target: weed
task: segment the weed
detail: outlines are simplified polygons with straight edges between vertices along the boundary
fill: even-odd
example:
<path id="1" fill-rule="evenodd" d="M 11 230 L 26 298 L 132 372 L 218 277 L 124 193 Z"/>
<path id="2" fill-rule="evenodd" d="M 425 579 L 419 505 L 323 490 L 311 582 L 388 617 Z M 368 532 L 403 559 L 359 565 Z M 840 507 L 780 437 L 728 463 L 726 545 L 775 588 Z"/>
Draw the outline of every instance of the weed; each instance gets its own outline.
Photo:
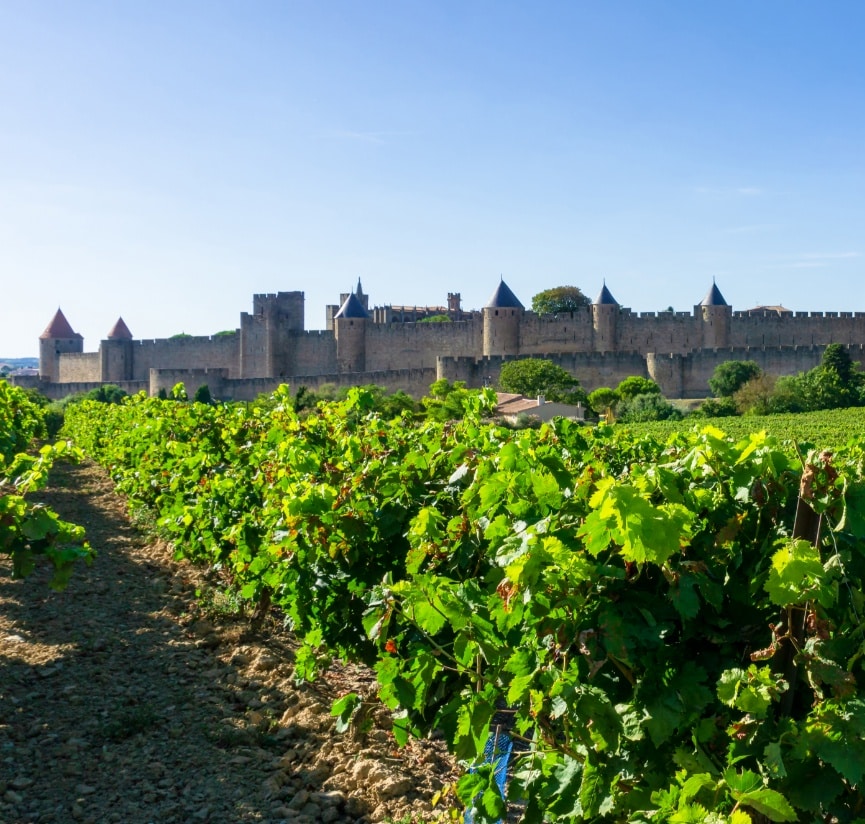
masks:
<path id="1" fill-rule="evenodd" d="M 159 723 L 159 717 L 151 707 L 146 704 L 122 709 L 103 725 L 101 732 L 104 738 L 110 741 L 119 742 L 130 738 L 137 734 L 153 728 Z"/>

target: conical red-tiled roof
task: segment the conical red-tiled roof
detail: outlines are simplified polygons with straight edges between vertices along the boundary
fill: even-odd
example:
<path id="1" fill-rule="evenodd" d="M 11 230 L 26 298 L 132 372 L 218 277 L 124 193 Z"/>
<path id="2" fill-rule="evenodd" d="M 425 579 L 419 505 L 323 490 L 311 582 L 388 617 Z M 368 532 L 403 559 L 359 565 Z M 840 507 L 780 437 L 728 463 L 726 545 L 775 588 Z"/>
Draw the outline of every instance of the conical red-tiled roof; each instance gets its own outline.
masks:
<path id="1" fill-rule="evenodd" d="M 117 321 L 109 332 L 108 337 L 109 340 L 131 340 L 132 336 L 131 332 L 121 316 Z"/>
<path id="2" fill-rule="evenodd" d="M 45 331 L 40 335 L 40 339 L 64 339 L 77 338 L 82 337 L 74 331 L 59 307 Z"/>

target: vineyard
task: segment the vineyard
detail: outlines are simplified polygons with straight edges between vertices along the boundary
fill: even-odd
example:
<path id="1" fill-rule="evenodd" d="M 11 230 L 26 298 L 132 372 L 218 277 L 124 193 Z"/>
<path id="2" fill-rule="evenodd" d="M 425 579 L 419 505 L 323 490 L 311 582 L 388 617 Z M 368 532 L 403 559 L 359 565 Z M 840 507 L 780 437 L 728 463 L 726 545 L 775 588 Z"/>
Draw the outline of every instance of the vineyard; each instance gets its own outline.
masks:
<path id="1" fill-rule="evenodd" d="M 565 420 L 517 433 L 484 420 L 492 396 L 469 395 L 462 419 L 446 422 L 380 418 L 363 389 L 300 420 L 284 388 L 271 409 L 183 403 L 136 397 L 119 406 L 85 402 L 68 408 L 65 433 L 84 453 L 106 466 L 118 486 L 136 505 L 149 508 L 179 555 L 211 568 L 257 619 L 275 607 L 301 641 L 296 677 L 313 681 L 335 657 L 365 663 L 376 670 L 380 700 L 390 709 L 397 743 L 438 730 L 468 769 L 454 790 L 478 823 L 501 820 L 510 801 L 524 821 L 670 822 L 865 821 L 865 738 L 863 596 L 865 501 L 862 442 L 847 438 L 859 428 L 843 422 L 844 439 L 815 430 L 799 440 L 837 449 L 832 455 L 748 432 L 729 438 L 714 428 L 662 436 L 609 426 L 590 428 Z M 483 762 L 484 747 L 502 734 L 515 742 L 504 800 L 493 765 Z M 358 694 L 348 693 L 332 707 L 341 729 L 362 725 L 369 709 Z"/>
<path id="2" fill-rule="evenodd" d="M 865 408 L 853 407 L 806 413 L 717 418 L 707 422 L 723 431 L 729 436 L 738 440 L 747 437 L 754 431 L 763 431 L 782 442 L 805 442 L 826 449 L 836 450 L 845 446 L 852 440 L 862 440 L 865 436 Z M 665 439 L 683 430 L 692 428 L 693 424 L 680 421 L 660 421 L 652 423 L 628 424 L 630 431 Z"/>
<path id="3" fill-rule="evenodd" d="M 90 558 L 90 549 L 84 542 L 84 531 L 80 526 L 63 521 L 49 508 L 31 503 L 26 496 L 46 486 L 51 467 L 58 457 L 76 458 L 80 453 L 70 449 L 68 443 L 61 440 L 52 445 L 44 445 L 34 455 L 32 448 L 36 437 L 44 437 L 46 433 L 41 409 L 29 400 L 23 392 L 0 380 L 0 551 L 11 556 L 15 576 L 24 577 L 32 571 L 38 558 L 45 557 L 55 568 L 51 586 L 61 589 L 67 580 L 75 560 Z"/>

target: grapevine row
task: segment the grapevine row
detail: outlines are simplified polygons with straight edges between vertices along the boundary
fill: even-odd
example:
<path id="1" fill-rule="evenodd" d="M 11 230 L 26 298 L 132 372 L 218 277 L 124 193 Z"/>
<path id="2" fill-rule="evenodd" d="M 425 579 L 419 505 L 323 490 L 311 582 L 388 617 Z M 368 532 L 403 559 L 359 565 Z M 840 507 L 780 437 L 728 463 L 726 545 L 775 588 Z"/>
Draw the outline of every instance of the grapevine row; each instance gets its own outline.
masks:
<path id="1" fill-rule="evenodd" d="M 479 763 L 495 718 L 520 742 L 508 791 L 527 821 L 850 821 L 865 814 L 861 784 L 865 770 L 863 590 L 865 509 L 861 446 L 852 442 L 839 456 L 800 456 L 760 433 L 733 442 L 713 427 L 664 441 L 608 427 L 589 429 L 565 420 L 517 433 L 482 420 L 490 395 L 471 396 L 462 419 L 446 423 L 383 419 L 369 410 L 371 398 L 360 390 L 300 421 L 284 388 L 271 409 L 177 403 L 137 397 L 120 406 L 81 404 L 68 411 L 67 430 L 81 447 L 108 467 L 121 490 L 154 510 L 182 556 L 217 567 L 246 600 L 279 606 L 304 644 L 297 658 L 297 677 L 313 679 L 331 655 L 362 661 L 376 668 L 380 699 L 393 711 L 396 741 L 440 729 L 457 758 Z M 462 778 L 457 791 L 479 821 L 497 821 L 505 811 L 491 767 L 482 766 Z M 800 488 L 820 528 L 810 541 L 794 529 Z M 345 727 L 360 707 L 360 696 L 346 695 L 333 708 Z"/>
<path id="2" fill-rule="evenodd" d="M 80 526 L 64 521 L 49 507 L 33 502 L 30 495 L 45 486 L 54 460 L 60 456 L 75 457 L 66 441 L 43 445 L 36 453 L 33 449 L 36 438 L 46 435 L 42 409 L 30 400 L 23 391 L 0 379 L 0 552 L 11 557 L 14 577 L 24 577 L 32 572 L 40 558 L 46 558 L 54 568 L 50 586 L 60 590 L 66 585 L 75 560 L 92 558 L 90 548 L 83 542 L 84 530 Z"/>

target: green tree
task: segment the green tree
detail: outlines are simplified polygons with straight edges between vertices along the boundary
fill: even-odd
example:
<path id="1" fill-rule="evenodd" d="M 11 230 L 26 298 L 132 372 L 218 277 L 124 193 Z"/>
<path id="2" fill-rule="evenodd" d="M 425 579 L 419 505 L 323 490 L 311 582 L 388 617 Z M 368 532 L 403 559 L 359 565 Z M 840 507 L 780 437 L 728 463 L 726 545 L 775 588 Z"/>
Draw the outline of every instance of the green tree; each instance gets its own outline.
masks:
<path id="1" fill-rule="evenodd" d="M 734 416 L 739 414 L 735 401 L 732 397 L 723 397 L 719 398 L 709 398 L 705 400 L 694 414 L 700 417 L 725 417 Z"/>
<path id="2" fill-rule="evenodd" d="M 715 397 L 731 397 L 749 381 L 761 375 L 761 370 L 755 361 L 746 361 L 732 360 L 719 364 L 715 369 L 712 376 L 708 381 L 709 388 Z"/>
<path id="3" fill-rule="evenodd" d="M 798 399 L 803 411 L 812 411 L 855 406 L 860 401 L 852 377 L 847 383 L 835 369 L 821 365 L 799 375 L 782 379 L 779 383 Z"/>
<path id="4" fill-rule="evenodd" d="M 198 403 L 211 404 L 213 403 L 213 399 L 211 393 L 207 384 L 201 384 L 196 390 L 194 397 L 194 402 Z"/>
<path id="5" fill-rule="evenodd" d="M 83 395 L 82 399 L 92 400 L 103 403 L 111 403 L 116 404 L 121 402 L 128 394 L 125 390 L 114 384 L 103 384 L 103 385 L 91 390 Z"/>
<path id="6" fill-rule="evenodd" d="M 547 400 L 574 404 L 587 402 L 586 392 L 580 387 L 579 381 L 565 370 L 547 359 L 528 358 L 508 362 L 503 365 L 500 374 L 499 385 L 503 391 L 516 393 L 531 397 L 543 395 Z"/>
<path id="7" fill-rule="evenodd" d="M 650 394 L 655 394 L 660 395 L 661 391 L 659 385 L 654 381 L 650 379 L 637 376 L 630 376 L 622 381 L 617 387 L 616 391 L 621 400 L 627 400 L 635 397 L 639 395 Z"/>
<path id="8" fill-rule="evenodd" d="M 677 420 L 682 418 L 682 414 L 658 393 L 649 393 L 639 394 L 621 401 L 617 408 L 617 418 L 624 423 L 633 423 L 666 420 Z"/>
<path id="9" fill-rule="evenodd" d="M 446 314 L 437 314 L 426 317 L 420 320 L 419 323 L 448 323 L 452 322 L 450 317 Z"/>
<path id="10" fill-rule="evenodd" d="M 592 410 L 599 414 L 603 414 L 610 410 L 614 409 L 619 400 L 619 396 L 615 389 L 607 387 L 599 387 L 588 394 L 588 403 Z"/>
<path id="11" fill-rule="evenodd" d="M 465 414 L 465 404 L 471 392 L 463 381 L 456 381 L 452 383 L 446 379 L 442 378 L 434 382 L 430 387 L 429 395 L 425 397 L 421 401 L 427 417 L 436 421 L 461 420 Z"/>
<path id="12" fill-rule="evenodd" d="M 850 387 L 854 381 L 854 366 L 847 348 L 837 343 L 832 343 L 824 351 L 822 358 L 821 364 L 825 369 L 833 371 L 838 377 L 843 387 Z"/>
<path id="13" fill-rule="evenodd" d="M 799 409 L 780 409 L 779 399 L 789 397 L 788 392 L 779 393 L 777 386 L 778 380 L 773 376 L 765 374 L 760 374 L 747 382 L 735 392 L 733 398 L 737 409 L 741 414 L 754 415 L 763 415 L 778 411 L 802 411 Z"/>
<path id="14" fill-rule="evenodd" d="M 576 311 L 590 304 L 590 299 L 576 286 L 560 286 L 545 290 L 533 296 L 532 301 L 532 310 L 538 314 L 556 314 Z"/>

